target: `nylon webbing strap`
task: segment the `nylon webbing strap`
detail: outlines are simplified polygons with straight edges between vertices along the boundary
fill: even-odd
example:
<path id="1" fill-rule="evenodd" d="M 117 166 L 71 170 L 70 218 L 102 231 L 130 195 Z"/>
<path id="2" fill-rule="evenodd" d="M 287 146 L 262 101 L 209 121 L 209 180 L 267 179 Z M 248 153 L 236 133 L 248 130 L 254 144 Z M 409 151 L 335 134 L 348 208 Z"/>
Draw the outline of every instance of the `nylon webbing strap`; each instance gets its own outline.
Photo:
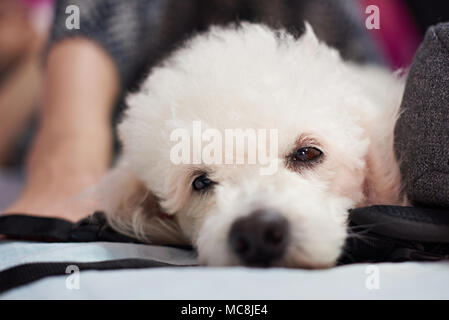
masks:
<path id="1" fill-rule="evenodd" d="M 145 259 L 122 259 L 118 260 L 113 260 L 94 262 L 47 262 L 29 263 L 15 266 L 0 272 L 0 293 L 2 293 L 13 288 L 39 280 L 48 276 L 63 275 L 71 274 L 69 270 L 67 273 L 67 267 L 73 265 L 79 268 L 80 271 L 95 270 L 107 270 L 130 269 L 152 268 L 159 267 L 179 266 L 153 260 Z"/>
<path id="2" fill-rule="evenodd" d="M 74 224 L 66 220 L 55 218 L 50 218 L 22 215 L 4 215 L 0 217 L 0 234 L 5 235 L 10 238 L 17 239 L 37 240 L 46 241 L 58 241 L 65 242 L 69 241 L 71 232 L 73 228 Z"/>
<path id="3" fill-rule="evenodd" d="M 112 229 L 107 223 L 104 213 L 100 212 L 95 212 L 94 214 L 81 220 L 77 223 L 73 223 L 67 220 L 56 218 L 50 218 L 16 214 L 0 216 L 0 234 L 5 235 L 10 239 L 41 241 L 47 242 L 51 241 L 62 242 L 86 242 L 99 241 L 140 243 L 137 239 L 132 238 L 119 233 Z"/>

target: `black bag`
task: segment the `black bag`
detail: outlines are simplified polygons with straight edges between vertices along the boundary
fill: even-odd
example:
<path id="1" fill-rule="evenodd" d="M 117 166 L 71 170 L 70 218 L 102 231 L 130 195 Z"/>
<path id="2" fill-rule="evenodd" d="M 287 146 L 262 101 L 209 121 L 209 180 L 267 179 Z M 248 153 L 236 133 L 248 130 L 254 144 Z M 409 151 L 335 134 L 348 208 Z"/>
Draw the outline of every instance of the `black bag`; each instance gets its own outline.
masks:
<path id="1" fill-rule="evenodd" d="M 363 262 L 391 262 L 414 261 L 432 261 L 449 259 L 449 212 L 445 210 L 395 206 L 376 206 L 354 209 L 350 210 L 349 219 L 349 235 L 347 239 L 343 254 L 339 261 L 340 264 Z"/>

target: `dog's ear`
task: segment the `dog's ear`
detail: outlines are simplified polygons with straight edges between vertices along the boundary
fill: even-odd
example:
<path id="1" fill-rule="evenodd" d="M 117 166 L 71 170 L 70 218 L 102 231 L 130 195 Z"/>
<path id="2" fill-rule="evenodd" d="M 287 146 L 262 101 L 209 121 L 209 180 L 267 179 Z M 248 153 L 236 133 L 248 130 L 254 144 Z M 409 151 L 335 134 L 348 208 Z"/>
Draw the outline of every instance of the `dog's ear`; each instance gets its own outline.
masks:
<path id="1" fill-rule="evenodd" d="M 387 108 L 376 117 L 370 121 L 371 125 L 368 130 L 369 139 L 370 141 L 366 157 L 366 170 L 364 186 L 365 198 L 366 205 L 382 204 L 399 205 L 405 205 L 407 201 L 402 192 L 401 175 L 399 165 L 394 148 L 394 128 L 396 121 L 399 116 L 399 101 L 392 104 L 392 107 Z"/>
<path id="2" fill-rule="evenodd" d="M 358 70 L 355 79 L 365 94 L 365 98 L 359 101 L 353 108 L 358 116 L 360 127 L 364 128 L 365 134 L 369 141 L 368 147 L 365 158 L 366 168 L 364 185 L 365 205 L 382 204 L 398 205 L 407 203 L 402 193 L 401 178 L 399 166 L 394 149 L 394 130 L 395 124 L 400 114 L 400 106 L 404 84 L 404 79 L 397 74 L 375 67 L 368 66 Z"/>
<path id="3" fill-rule="evenodd" d="M 133 172 L 123 165 L 119 165 L 108 174 L 99 185 L 97 189 L 98 200 L 101 204 L 101 208 L 106 214 L 109 224 L 116 230 L 129 236 L 137 238 L 142 241 L 155 244 L 186 244 L 187 242 L 174 216 L 165 214 L 160 208 L 158 200 L 138 178 Z"/>
<path id="4" fill-rule="evenodd" d="M 383 204 L 396 205 L 403 205 L 406 201 L 402 195 L 401 186 L 400 170 L 392 147 L 371 145 L 368 151 L 366 162 L 366 172 L 364 184 L 365 201 L 367 205 Z"/>

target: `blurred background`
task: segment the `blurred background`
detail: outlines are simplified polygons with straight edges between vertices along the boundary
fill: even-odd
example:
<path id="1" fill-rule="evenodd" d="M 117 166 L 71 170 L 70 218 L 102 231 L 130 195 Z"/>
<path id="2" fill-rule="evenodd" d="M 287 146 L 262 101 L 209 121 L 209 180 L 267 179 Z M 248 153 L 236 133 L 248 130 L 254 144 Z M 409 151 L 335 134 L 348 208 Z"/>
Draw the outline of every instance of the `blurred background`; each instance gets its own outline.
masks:
<path id="1" fill-rule="evenodd" d="M 308 20 L 322 39 L 341 50 L 343 57 L 361 62 L 371 62 L 385 65 L 392 69 L 406 68 L 410 65 L 414 54 L 428 27 L 439 22 L 449 21 L 449 1 L 409 0 L 344 0 L 314 1 L 270 0 L 269 5 L 267 1 L 213 0 L 178 0 L 178 4 L 172 4 L 162 20 L 180 21 L 185 19 L 184 14 L 193 14 L 196 26 L 188 30 L 173 27 L 166 37 L 171 45 L 161 46 L 158 54 L 162 56 L 188 33 L 203 30 L 210 24 L 217 23 L 223 24 L 235 20 L 264 21 L 273 25 L 280 25 L 297 30 L 298 23 L 304 19 Z M 38 121 L 42 98 L 42 91 L 45 85 L 45 53 L 53 33 L 53 27 L 58 0 L 0 0 L 0 210 L 6 206 L 19 194 L 23 184 L 26 153 L 32 140 Z M 380 10 L 380 29 L 367 30 L 364 26 L 367 15 L 365 8 L 370 5 L 377 5 Z M 363 39 L 359 36 L 350 36 L 355 41 L 347 41 L 347 34 L 352 25 L 358 25 L 357 29 L 367 33 Z M 179 6 L 179 2 L 196 4 L 190 12 Z M 341 29 L 337 26 L 346 23 L 349 29 Z M 81 29 L 83 26 L 83 8 L 81 8 Z M 83 6 L 83 1 L 77 0 L 78 5 Z M 147 63 L 147 69 L 151 66 L 151 61 Z M 85 0 L 86 5 L 91 0 Z"/>

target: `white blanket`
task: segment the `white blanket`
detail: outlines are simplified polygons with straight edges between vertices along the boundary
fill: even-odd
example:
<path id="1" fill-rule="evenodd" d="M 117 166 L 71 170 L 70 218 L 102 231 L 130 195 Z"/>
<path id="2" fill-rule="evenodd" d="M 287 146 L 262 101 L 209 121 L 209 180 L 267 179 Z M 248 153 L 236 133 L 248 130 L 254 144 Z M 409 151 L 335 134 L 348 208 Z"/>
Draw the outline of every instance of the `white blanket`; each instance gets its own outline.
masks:
<path id="1" fill-rule="evenodd" d="M 358 264 L 343 266 L 325 270 L 262 269 L 242 268 L 172 267 L 145 269 L 106 271 L 82 271 L 79 275 L 79 289 L 66 284 L 73 283 L 68 278 L 74 275 L 52 276 L 9 291 L 0 296 L 1 299 L 257 299 L 449 299 L 449 262 L 439 262 L 437 263 L 408 263 Z M 0 271 L 15 265 L 28 262 L 49 261 L 75 261 L 82 262 L 129 258 L 149 258 L 163 262 L 182 265 L 195 263 L 195 257 L 190 252 L 166 247 L 131 244 L 103 243 L 54 243 L 0 242 Z"/>

